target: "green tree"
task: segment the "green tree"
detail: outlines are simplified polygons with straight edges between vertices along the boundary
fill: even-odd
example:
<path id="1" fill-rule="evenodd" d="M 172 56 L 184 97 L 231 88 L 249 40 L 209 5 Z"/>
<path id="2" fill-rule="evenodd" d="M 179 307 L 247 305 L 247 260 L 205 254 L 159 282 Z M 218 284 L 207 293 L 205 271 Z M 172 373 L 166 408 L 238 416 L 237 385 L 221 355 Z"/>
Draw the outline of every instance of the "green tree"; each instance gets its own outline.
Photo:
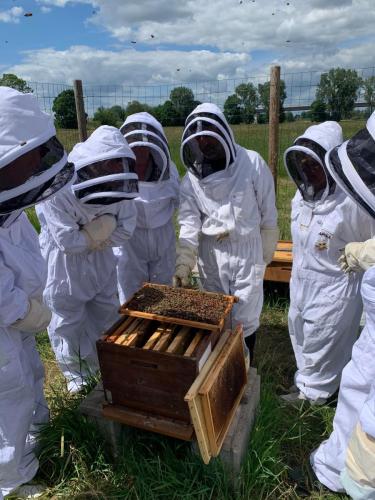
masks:
<path id="1" fill-rule="evenodd" d="M 364 95 L 364 99 L 368 107 L 368 111 L 370 115 L 374 111 L 375 105 L 375 75 L 363 80 Z"/>
<path id="2" fill-rule="evenodd" d="M 151 111 L 151 107 L 148 105 L 144 103 L 142 103 L 136 100 L 129 102 L 125 110 L 125 115 L 126 117 L 132 114 L 133 114 L 146 111 L 149 112 Z"/>
<path id="3" fill-rule="evenodd" d="M 56 126 L 62 128 L 78 128 L 75 103 L 74 92 L 71 88 L 63 91 L 54 99 L 52 109 L 54 113 L 55 117 Z"/>
<path id="4" fill-rule="evenodd" d="M 166 100 L 162 105 L 157 106 L 153 108 L 152 113 L 159 122 L 164 126 L 174 126 L 179 124 L 180 118 L 173 104 L 170 100 Z"/>
<path id="5" fill-rule="evenodd" d="M 241 99 L 235 94 L 231 94 L 226 100 L 224 104 L 224 114 L 229 124 L 237 124 L 241 123 L 242 116 L 241 103 Z"/>
<path id="6" fill-rule="evenodd" d="M 293 113 L 290 111 L 289 111 L 285 113 L 285 121 L 288 122 L 293 122 L 295 121 L 295 117 Z"/>
<path id="7" fill-rule="evenodd" d="M 235 93 L 240 100 L 240 105 L 242 113 L 242 122 L 249 124 L 254 122 L 258 100 L 257 92 L 255 86 L 251 83 L 242 83 L 235 88 Z"/>
<path id="8" fill-rule="evenodd" d="M 119 105 L 115 105 L 110 108 L 109 108 L 113 114 L 117 116 L 119 123 L 120 121 L 122 122 L 125 120 L 126 116 L 126 112 L 124 108 Z"/>
<path id="9" fill-rule="evenodd" d="M 325 102 L 330 118 L 338 121 L 344 118 L 349 118 L 354 109 L 355 104 L 362 81 L 355 70 L 340 68 L 333 68 L 327 73 L 321 74 L 320 81 L 316 94 L 316 99 Z"/>
<path id="10" fill-rule="evenodd" d="M 318 99 L 311 104 L 311 107 L 309 115 L 311 121 L 314 122 L 322 122 L 328 119 L 327 111 L 326 103 Z"/>
<path id="11" fill-rule="evenodd" d="M 311 110 L 307 111 L 302 111 L 300 116 L 301 120 L 310 120 L 311 118 Z"/>
<path id="12" fill-rule="evenodd" d="M 99 107 L 94 114 L 93 118 L 95 122 L 96 122 L 101 125 L 108 125 L 116 127 L 119 126 L 121 121 L 116 113 L 110 108 Z"/>
<path id="13" fill-rule="evenodd" d="M 264 122 L 261 118 L 262 123 L 269 121 L 269 111 L 270 89 L 270 82 L 266 82 L 263 84 L 258 84 L 258 93 L 260 102 L 264 110 Z M 285 118 L 284 108 L 283 105 L 285 100 L 287 96 L 285 83 L 281 78 L 280 83 L 280 100 L 279 117 L 279 121 L 283 122 Z M 258 120 L 259 124 L 261 122 Z"/>
<path id="14" fill-rule="evenodd" d="M 0 77 L 0 86 L 5 86 L 13 88 L 23 93 L 32 93 L 33 89 L 27 85 L 27 82 L 13 74 L 3 74 L 1 79 Z"/>
<path id="15" fill-rule="evenodd" d="M 192 90 L 187 87 L 182 86 L 176 87 L 170 92 L 170 101 L 176 111 L 177 121 L 176 125 L 183 125 L 187 117 L 193 110 L 196 107 L 197 103 L 194 98 L 194 94 Z"/>

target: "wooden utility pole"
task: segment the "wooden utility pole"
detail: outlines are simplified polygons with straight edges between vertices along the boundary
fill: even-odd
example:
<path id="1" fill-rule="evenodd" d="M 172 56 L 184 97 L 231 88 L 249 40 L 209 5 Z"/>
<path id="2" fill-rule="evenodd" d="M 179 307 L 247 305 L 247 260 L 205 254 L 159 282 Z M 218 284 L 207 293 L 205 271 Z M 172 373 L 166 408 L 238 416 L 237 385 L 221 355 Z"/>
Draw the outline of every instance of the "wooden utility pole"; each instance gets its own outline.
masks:
<path id="1" fill-rule="evenodd" d="M 277 177 L 278 163 L 279 141 L 279 122 L 280 100 L 280 66 L 271 66 L 270 83 L 269 112 L 269 151 L 268 162 L 274 179 L 275 189 L 275 194 L 277 190 Z"/>
<path id="2" fill-rule="evenodd" d="M 81 142 L 85 141 L 87 138 L 86 114 L 85 114 L 83 95 L 82 80 L 74 80 L 74 91 L 76 110 L 77 119 L 79 134 L 79 138 Z"/>

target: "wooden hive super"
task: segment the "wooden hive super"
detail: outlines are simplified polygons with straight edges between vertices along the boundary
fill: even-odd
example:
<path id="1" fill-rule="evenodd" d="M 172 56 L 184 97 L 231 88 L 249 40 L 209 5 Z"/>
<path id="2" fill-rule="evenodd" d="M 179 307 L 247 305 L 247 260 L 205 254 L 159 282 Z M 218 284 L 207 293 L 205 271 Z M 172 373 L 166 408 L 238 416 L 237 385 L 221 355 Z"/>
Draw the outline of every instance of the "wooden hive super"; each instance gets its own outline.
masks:
<path id="1" fill-rule="evenodd" d="M 176 317 L 166 316 L 164 310 L 153 312 L 156 308 L 154 303 L 148 313 L 129 307 L 135 304 L 134 299 L 149 288 L 168 294 L 172 288 L 147 284 L 120 309 L 124 315 L 97 343 L 100 366 L 107 403 L 103 411 L 105 416 L 123 423 L 186 440 L 192 439 L 198 418 L 194 410 L 202 396 L 213 447 L 214 435 L 220 440 L 232 407 L 238 403 L 237 399 L 245 386 L 246 376 L 243 365 L 243 349 L 240 335 L 234 336 L 224 332 L 225 322 L 236 299 L 229 296 L 220 296 L 222 312 L 212 319 L 212 314 L 207 314 L 211 322 L 203 321 L 204 317 L 193 317 L 188 310 L 188 299 L 193 296 L 212 305 L 213 294 L 191 290 L 182 291 L 182 302 L 181 311 L 174 311 Z M 228 393 L 223 395 L 226 416 L 222 414 L 218 400 L 225 387 L 218 389 L 217 384 L 220 380 L 224 386 L 229 386 Z M 214 380 L 206 380 L 207 363 L 217 375 Z M 208 446 L 200 441 L 201 451 Z M 196 388 L 202 383 L 203 392 Z M 232 377 L 235 365 L 236 377 Z M 185 319 L 188 314 L 194 319 Z M 218 367 L 212 364 L 217 359 Z M 233 362 L 233 354 L 238 361 Z M 211 413 L 215 415 L 213 422 Z"/>

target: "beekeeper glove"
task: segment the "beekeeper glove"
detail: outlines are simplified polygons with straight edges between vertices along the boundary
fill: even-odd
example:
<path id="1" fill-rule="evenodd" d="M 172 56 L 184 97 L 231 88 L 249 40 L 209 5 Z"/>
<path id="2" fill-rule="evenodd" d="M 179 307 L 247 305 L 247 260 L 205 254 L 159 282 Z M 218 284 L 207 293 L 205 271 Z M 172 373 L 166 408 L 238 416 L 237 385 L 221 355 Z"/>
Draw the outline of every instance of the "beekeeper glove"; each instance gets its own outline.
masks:
<path id="1" fill-rule="evenodd" d="M 265 264 L 268 265 L 272 261 L 279 237 L 279 228 L 278 227 L 274 228 L 261 228 L 260 232 L 261 232 L 262 245 L 263 249 L 263 259 Z"/>
<path id="2" fill-rule="evenodd" d="M 348 243 L 345 247 L 344 254 L 340 256 L 339 260 L 340 268 L 346 273 L 353 271 L 356 272 L 366 270 L 375 265 L 375 239 L 370 239 L 364 242 L 356 242 Z"/>
<path id="3" fill-rule="evenodd" d="M 84 225 L 81 230 L 85 235 L 88 241 L 89 246 L 90 250 L 94 250 L 101 249 L 105 244 L 113 233 L 117 226 L 117 222 L 115 216 L 108 214 L 104 214 L 94 219 L 88 223 Z"/>
<path id="4" fill-rule="evenodd" d="M 178 287 L 186 287 L 190 285 L 190 276 L 191 272 L 195 266 L 196 262 L 197 254 L 197 250 L 193 247 L 182 244 L 178 244 L 176 251 L 176 265 L 175 274 L 173 278 L 173 286 Z"/>
<path id="5" fill-rule="evenodd" d="M 25 317 L 16 321 L 16 322 L 11 325 L 12 327 L 24 332 L 31 333 L 38 333 L 46 329 L 49 324 L 51 320 L 52 315 L 50 309 L 42 302 L 34 298 L 29 300 L 29 306 L 28 311 Z"/>
<path id="6" fill-rule="evenodd" d="M 352 479 L 358 484 L 372 487 L 374 496 L 375 496 L 375 439 L 363 431 L 363 430 L 359 422 L 354 430 L 349 442 L 346 454 L 346 469 L 351 479 Z"/>

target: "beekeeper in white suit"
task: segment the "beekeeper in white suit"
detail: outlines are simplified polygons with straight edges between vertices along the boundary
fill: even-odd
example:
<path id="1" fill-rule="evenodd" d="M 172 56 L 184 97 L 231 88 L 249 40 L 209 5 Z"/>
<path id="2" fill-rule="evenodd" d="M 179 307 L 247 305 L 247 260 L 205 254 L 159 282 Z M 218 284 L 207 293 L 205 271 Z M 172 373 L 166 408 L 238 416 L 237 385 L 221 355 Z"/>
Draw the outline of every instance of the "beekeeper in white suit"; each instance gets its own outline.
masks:
<path id="1" fill-rule="evenodd" d="M 338 122 L 328 121 L 317 125 L 310 126 L 284 154 L 285 167 L 299 189 L 292 201 L 291 226 L 293 245 L 293 264 L 290 285 L 290 306 L 288 318 L 289 332 L 296 360 L 297 369 L 291 393 L 281 397 L 287 402 L 307 400 L 313 404 L 323 404 L 338 389 L 343 368 L 350 359 L 352 347 L 357 337 L 362 310 L 362 303 L 359 291 L 362 274 L 345 274 L 341 271 L 338 259 L 347 242 L 365 240 L 371 237 L 375 230 L 372 220 L 338 187 L 325 167 L 324 158 L 327 151 L 343 142 L 342 130 Z"/>
<path id="2" fill-rule="evenodd" d="M 162 284 L 171 285 L 175 266 L 175 230 L 173 218 L 174 212 L 178 205 L 179 193 L 179 176 L 175 165 L 171 160 L 167 138 L 160 123 L 146 111 L 128 116 L 120 130 L 129 144 L 136 158 L 135 170 L 139 179 L 139 197 L 135 199 L 137 211 L 137 226 L 131 238 L 114 251 L 118 257 L 118 276 L 120 300 L 122 303 L 129 299 L 145 282 L 152 282 Z"/>
<path id="3" fill-rule="evenodd" d="M 117 318 L 119 303 L 117 291 L 116 262 L 111 246 L 120 246 L 134 231 L 136 220 L 136 211 L 133 200 L 138 194 L 138 180 L 134 171 L 135 157 L 119 130 L 114 127 L 103 126 L 96 129 L 86 141 L 75 146 L 69 156 L 77 172 L 77 180 L 70 191 L 65 192 L 40 206 L 37 211 L 41 225 L 40 239 L 42 251 L 48 263 L 48 277 L 44 297 L 53 314 L 48 331 L 57 360 L 66 379 L 69 392 L 78 392 L 89 377 L 95 374 L 98 368 L 96 340 Z"/>
<path id="4" fill-rule="evenodd" d="M 45 285 L 47 270 L 39 248 L 38 236 L 22 210 L 50 197 L 74 179 L 74 168 L 69 164 L 63 147 L 57 139 L 52 117 L 41 111 L 33 94 L 24 94 L 6 87 L 0 87 L 0 498 L 12 492 L 19 498 L 38 492 L 38 486 L 24 484 L 34 478 L 38 468 L 38 461 L 33 450 L 38 426 L 48 421 L 48 409 L 43 393 L 44 371 L 35 343 L 35 335 L 47 327 L 51 318 L 51 312 L 43 302 L 42 296 Z"/>
<path id="5" fill-rule="evenodd" d="M 214 104 L 205 103 L 198 106 L 187 118 L 181 145 L 181 158 L 188 171 L 181 184 L 179 213 L 180 233 L 174 281 L 176 285 L 185 286 L 189 285 L 189 277 L 198 257 L 199 274 L 204 289 L 235 295 L 240 299 L 233 309 L 232 320 L 233 324 L 241 323 L 244 328 L 244 333 L 251 358 L 263 303 L 263 280 L 265 267 L 272 259 L 278 238 L 277 217 L 273 179 L 269 168 L 258 153 L 247 150 L 235 143 L 232 131 L 220 109 Z"/>
<path id="6" fill-rule="evenodd" d="M 311 463 L 315 473 L 320 481 L 333 491 L 344 491 L 348 473 L 358 486 L 367 486 L 371 488 L 370 494 L 363 490 L 357 498 L 375 498 L 374 469 L 368 469 L 373 462 L 375 430 L 373 424 L 374 407 L 373 402 L 373 387 L 375 376 L 375 240 L 371 240 L 364 242 L 354 242 L 346 245 L 344 255 L 340 260 L 344 271 L 366 270 L 362 282 L 361 291 L 366 319 L 365 326 L 353 347 L 351 360 L 343 370 L 338 402 L 331 436 L 311 455 Z M 369 119 L 365 128 L 340 146 L 333 149 L 326 157 L 326 164 L 331 174 L 340 187 L 368 214 L 375 220 L 375 198 L 374 194 L 375 180 L 375 112 Z M 362 458 L 358 456 L 359 470 L 364 461 L 366 465 L 361 482 L 360 471 L 352 476 L 351 465 L 345 473 L 345 459 L 350 460 L 349 453 L 363 453 Z M 354 442 L 348 446 L 352 435 Z M 342 473 L 344 478 L 340 479 Z"/>

